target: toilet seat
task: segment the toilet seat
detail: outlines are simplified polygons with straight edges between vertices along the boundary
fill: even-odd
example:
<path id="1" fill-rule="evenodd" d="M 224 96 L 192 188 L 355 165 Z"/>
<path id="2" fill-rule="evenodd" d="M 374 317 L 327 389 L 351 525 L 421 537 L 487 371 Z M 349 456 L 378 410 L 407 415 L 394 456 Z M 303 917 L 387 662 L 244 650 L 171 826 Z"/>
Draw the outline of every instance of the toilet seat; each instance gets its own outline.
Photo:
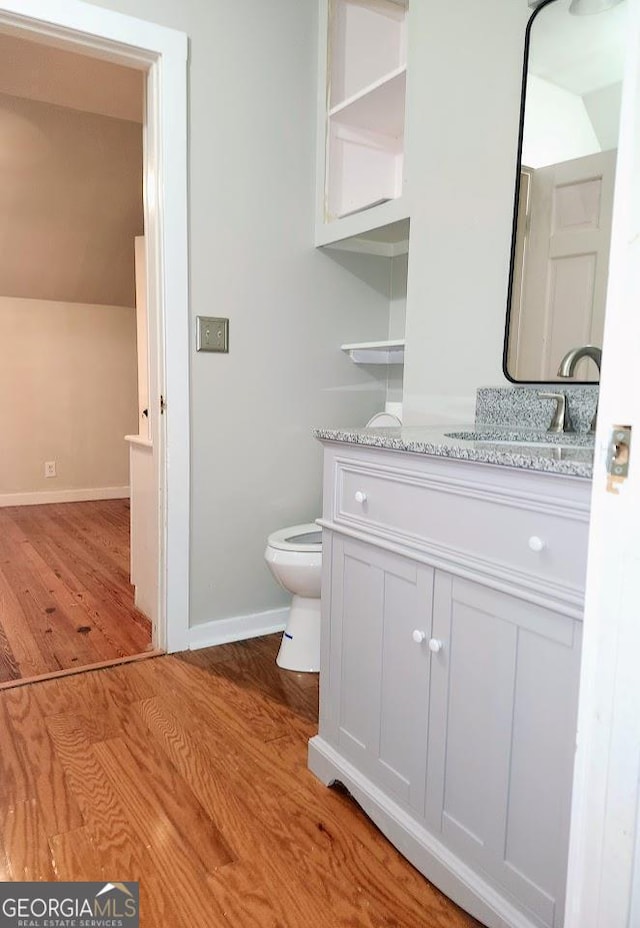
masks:
<path id="1" fill-rule="evenodd" d="M 320 553 L 322 549 L 321 539 L 322 531 L 316 523 L 306 523 L 285 528 L 275 532 L 268 536 L 267 545 L 277 550 L 297 552 Z"/>

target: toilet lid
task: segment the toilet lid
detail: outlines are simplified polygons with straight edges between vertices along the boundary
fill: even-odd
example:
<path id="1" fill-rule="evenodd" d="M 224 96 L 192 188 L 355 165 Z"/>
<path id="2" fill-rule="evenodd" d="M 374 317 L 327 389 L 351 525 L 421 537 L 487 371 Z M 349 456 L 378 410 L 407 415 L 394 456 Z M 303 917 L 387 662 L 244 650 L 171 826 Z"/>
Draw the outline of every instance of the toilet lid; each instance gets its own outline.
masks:
<path id="1" fill-rule="evenodd" d="M 308 523 L 284 528 L 269 535 L 267 542 L 269 546 L 280 550 L 314 552 L 321 552 L 322 531 L 316 523 Z"/>
<path id="2" fill-rule="evenodd" d="M 396 416 L 392 414 L 384 412 L 382 412 L 373 416 L 367 423 L 367 427 L 398 427 L 402 425 L 401 420 Z"/>

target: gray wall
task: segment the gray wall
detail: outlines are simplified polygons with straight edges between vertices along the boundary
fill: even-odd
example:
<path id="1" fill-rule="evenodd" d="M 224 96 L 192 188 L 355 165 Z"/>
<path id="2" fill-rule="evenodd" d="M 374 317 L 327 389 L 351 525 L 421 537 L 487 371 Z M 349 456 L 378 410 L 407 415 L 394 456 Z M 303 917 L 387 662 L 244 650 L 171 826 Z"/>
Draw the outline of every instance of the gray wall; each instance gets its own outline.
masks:
<path id="1" fill-rule="evenodd" d="M 359 266 L 314 251 L 312 247 L 316 78 L 316 0 L 209 2 L 199 0 L 104 0 L 102 5 L 183 30 L 191 36 L 190 101 L 191 312 L 231 316 L 230 355 L 192 357 L 193 506 L 192 527 L 192 624 L 268 609 L 285 601 L 262 563 L 263 540 L 272 529 L 316 516 L 320 507 L 320 449 L 309 434 L 312 424 L 360 423 L 383 403 L 385 383 L 343 359 L 336 347 L 345 341 L 387 337 L 389 283 L 378 281 L 372 259 Z M 476 386 L 500 383 L 524 29 L 529 13 L 525 0 L 423 0 L 412 4 L 407 172 L 411 187 L 412 208 L 404 414 L 406 423 L 465 417 L 471 411 Z"/>
<path id="2" fill-rule="evenodd" d="M 502 374 L 502 350 L 504 334 L 525 27 L 530 14 L 526 0 L 423 0 L 412 4 L 410 18 L 410 78 L 408 82 L 408 175 L 411 185 L 411 245 L 406 328 L 407 345 L 404 376 L 404 423 L 417 424 L 426 421 L 468 421 L 472 417 L 476 387 L 506 383 Z"/>
<path id="3" fill-rule="evenodd" d="M 262 561 L 266 535 L 275 529 L 319 516 L 321 493 L 321 448 L 311 435 L 312 426 L 362 423 L 384 404 L 385 382 L 354 366 L 338 349 L 343 342 L 386 337 L 388 326 L 388 284 L 370 258 L 346 264 L 313 249 L 317 43 L 316 0 L 235 0 L 107 0 L 99 5 L 182 30 L 190 36 L 190 188 L 191 314 L 230 316 L 230 355 L 192 355 L 192 435 L 191 624 L 263 611 L 287 602 Z"/>

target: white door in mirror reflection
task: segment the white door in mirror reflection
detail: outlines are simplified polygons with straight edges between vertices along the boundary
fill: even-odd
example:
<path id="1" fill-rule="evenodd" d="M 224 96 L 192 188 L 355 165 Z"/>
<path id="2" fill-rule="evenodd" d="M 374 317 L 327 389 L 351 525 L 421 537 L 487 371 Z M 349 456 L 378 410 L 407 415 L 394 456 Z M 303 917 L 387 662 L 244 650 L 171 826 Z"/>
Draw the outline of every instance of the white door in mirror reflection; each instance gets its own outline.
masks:
<path id="1" fill-rule="evenodd" d="M 522 267 L 515 269 L 512 307 L 509 371 L 518 381 L 556 381 L 559 364 L 568 350 L 587 343 L 602 346 L 607 284 L 616 154 L 613 150 L 533 170 L 523 168 L 522 195 L 519 209 L 518 234 Z M 597 380 L 597 370 L 583 360 L 576 369 L 575 380 Z"/>

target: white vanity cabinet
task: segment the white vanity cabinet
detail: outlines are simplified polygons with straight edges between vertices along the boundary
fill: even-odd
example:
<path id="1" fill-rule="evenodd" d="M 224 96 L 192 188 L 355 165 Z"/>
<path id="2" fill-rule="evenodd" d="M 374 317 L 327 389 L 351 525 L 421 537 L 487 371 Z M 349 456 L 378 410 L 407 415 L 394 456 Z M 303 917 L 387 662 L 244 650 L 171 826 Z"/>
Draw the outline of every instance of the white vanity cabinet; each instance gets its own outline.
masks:
<path id="1" fill-rule="evenodd" d="M 371 779 L 409 808 L 422 812 L 424 808 L 428 719 L 430 652 L 412 639 L 429 634 L 432 618 L 434 570 L 403 556 L 336 534 L 331 545 L 331 637 L 330 676 L 345 683 L 333 691 L 330 703 L 333 719 L 332 729 L 341 753 Z"/>
<path id="2" fill-rule="evenodd" d="M 579 671 L 583 585 L 586 561 L 590 483 L 583 479 L 327 441 L 323 513 L 323 618 L 320 731 L 309 746 L 309 767 L 326 783 L 341 781 L 390 839 L 434 884 L 490 928 L 562 925 Z"/>
<path id="3" fill-rule="evenodd" d="M 434 636 L 443 643 L 441 651 L 433 657 L 429 728 L 427 823 L 453 853 L 483 874 L 541 924 L 555 926 L 562 923 L 578 692 L 581 626 L 579 621 L 451 574 L 439 573 L 436 580 Z"/>

